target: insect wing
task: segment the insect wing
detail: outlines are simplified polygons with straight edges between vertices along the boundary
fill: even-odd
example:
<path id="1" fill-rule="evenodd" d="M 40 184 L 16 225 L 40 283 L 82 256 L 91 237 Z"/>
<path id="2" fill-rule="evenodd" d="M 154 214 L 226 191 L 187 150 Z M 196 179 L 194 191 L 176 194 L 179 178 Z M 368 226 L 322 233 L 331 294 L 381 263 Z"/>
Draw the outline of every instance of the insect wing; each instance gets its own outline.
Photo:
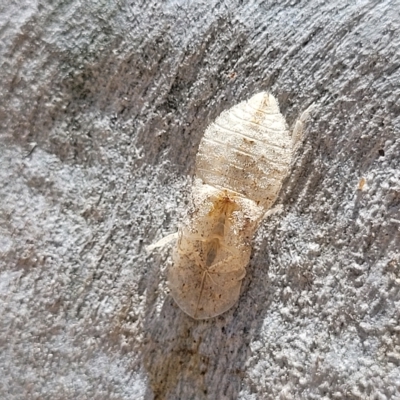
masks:
<path id="1" fill-rule="evenodd" d="M 201 267 L 184 255 L 181 255 L 178 260 L 174 259 L 174 264 L 169 270 L 168 280 L 172 296 L 182 310 L 195 319 L 202 319 L 211 318 L 223 313 L 233 306 L 239 298 L 242 280 L 245 274 L 245 268 L 241 268 L 227 272 L 219 272 L 214 270 L 209 272 Z"/>

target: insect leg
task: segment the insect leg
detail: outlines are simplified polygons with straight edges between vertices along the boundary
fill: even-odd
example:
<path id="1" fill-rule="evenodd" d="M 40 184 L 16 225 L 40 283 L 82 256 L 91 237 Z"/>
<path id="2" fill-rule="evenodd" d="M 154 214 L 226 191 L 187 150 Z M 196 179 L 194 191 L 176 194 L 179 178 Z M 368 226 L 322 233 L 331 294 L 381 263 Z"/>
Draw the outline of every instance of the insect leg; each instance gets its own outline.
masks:
<path id="1" fill-rule="evenodd" d="M 292 135 L 292 140 L 293 150 L 295 151 L 297 148 L 301 143 L 303 139 L 304 133 L 304 128 L 305 124 L 309 119 L 311 115 L 311 113 L 318 107 L 313 103 L 304 111 L 303 112 L 298 119 L 295 124 Z"/>
<path id="2" fill-rule="evenodd" d="M 151 253 L 154 249 L 158 248 L 163 247 L 172 241 L 177 239 L 178 237 L 178 232 L 176 232 L 171 234 L 170 234 L 162 238 L 158 241 L 146 247 L 146 251 L 149 253 Z"/>

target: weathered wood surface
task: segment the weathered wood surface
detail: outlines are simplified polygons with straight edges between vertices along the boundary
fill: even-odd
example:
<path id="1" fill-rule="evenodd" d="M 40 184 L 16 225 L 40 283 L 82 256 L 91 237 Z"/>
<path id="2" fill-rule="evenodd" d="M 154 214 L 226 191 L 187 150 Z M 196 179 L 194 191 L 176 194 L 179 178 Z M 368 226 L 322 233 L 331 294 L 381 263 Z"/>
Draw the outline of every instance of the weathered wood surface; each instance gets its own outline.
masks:
<path id="1" fill-rule="evenodd" d="M 147 1 L 63 1 L 49 2 L 4 0 L 0 6 L 0 230 L 0 397 L 10 399 L 265 399 L 327 398 L 332 399 L 400 398 L 400 3 L 396 1 L 321 2 Z M 311 102 L 318 106 L 306 130 L 307 136 L 278 200 L 283 210 L 265 220 L 256 236 L 252 258 L 238 304 L 226 313 L 212 320 L 196 321 L 181 312 L 167 292 L 165 268 L 170 259 L 169 247 L 147 254 L 144 247 L 176 230 L 185 213 L 197 149 L 205 128 L 222 111 L 262 90 L 270 90 L 278 99 L 284 116 L 291 125 Z"/>

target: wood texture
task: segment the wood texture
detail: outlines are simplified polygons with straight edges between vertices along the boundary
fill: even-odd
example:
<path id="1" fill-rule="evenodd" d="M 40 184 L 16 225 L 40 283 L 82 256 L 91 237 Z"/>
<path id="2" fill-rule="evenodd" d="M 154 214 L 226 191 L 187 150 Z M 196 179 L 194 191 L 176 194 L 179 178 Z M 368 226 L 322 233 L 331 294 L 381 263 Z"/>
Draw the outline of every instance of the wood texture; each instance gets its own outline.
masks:
<path id="1" fill-rule="evenodd" d="M 193 1 L 20 1 L 4 0 L 0 5 L 0 395 L 8 400 L 31 399 L 321 399 L 400 398 L 400 306 L 400 157 L 400 82 L 400 5 L 398 1 Z M 261 91 L 269 91 L 277 98 L 290 130 L 299 114 L 314 102 L 318 107 L 305 131 L 305 139 L 296 156 L 290 176 L 284 182 L 278 200 L 282 211 L 265 219 L 257 233 L 238 302 L 228 312 L 211 320 L 197 321 L 182 313 L 169 294 L 166 274 L 171 248 L 147 254 L 144 247 L 177 230 L 185 215 L 199 144 L 207 126 L 223 111 Z"/>

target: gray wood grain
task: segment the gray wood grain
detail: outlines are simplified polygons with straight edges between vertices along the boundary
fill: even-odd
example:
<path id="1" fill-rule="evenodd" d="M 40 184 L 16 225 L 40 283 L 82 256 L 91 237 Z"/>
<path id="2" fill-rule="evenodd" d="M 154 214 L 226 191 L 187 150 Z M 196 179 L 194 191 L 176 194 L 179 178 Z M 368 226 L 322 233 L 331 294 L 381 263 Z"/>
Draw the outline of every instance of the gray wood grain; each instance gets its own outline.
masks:
<path id="1" fill-rule="evenodd" d="M 0 397 L 8 399 L 379 399 L 400 398 L 400 33 L 400 3 L 396 1 L 193 1 L 56 1 L 52 2 L 4 0 L 0 6 L 0 371 Z M 186 213 L 197 148 L 205 128 L 224 110 L 262 90 L 270 90 L 279 100 L 282 111 L 290 125 L 312 102 L 318 106 L 306 128 L 306 138 L 278 200 L 283 210 L 265 220 L 254 239 L 254 251 L 239 301 L 229 312 L 208 321 L 195 321 L 181 312 L 168 294 L 165 270 L 171 257 L 168 246 L 148 255 L 144 248 L 177 228 Z"/>

